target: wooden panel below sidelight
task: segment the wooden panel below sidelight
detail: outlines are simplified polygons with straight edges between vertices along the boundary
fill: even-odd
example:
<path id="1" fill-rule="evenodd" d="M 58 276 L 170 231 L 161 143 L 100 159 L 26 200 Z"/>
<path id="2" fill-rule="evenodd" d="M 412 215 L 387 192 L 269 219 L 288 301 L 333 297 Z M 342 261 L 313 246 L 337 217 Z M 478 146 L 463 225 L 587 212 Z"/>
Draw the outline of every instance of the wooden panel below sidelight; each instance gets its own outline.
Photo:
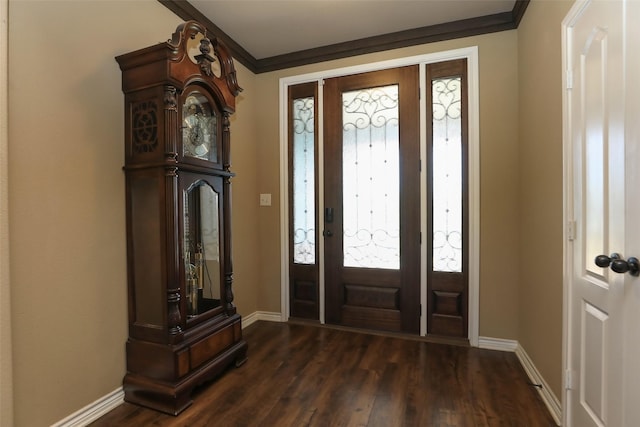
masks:
<path id="1" fill-rule="evenodd" d="M 317 302 L 317 296 L 316 285 L 314 282 L 302 280 L 297 280 L 293 282 L 294 288 L 294 299 L 301 301 L 307 301 L 315 303 Z"/>
<path id="2" fill-rule="evenodd" d="M 461 292 L 451 291 L 442 291 L 434 290 L 431 294 L 431 302 L 432 312 L 429 321 L 429 330 L 430 334 L 458 337 L 466 337 L 465 319 L 463 303 L 463 296 Z"/>
<path id="3" fill-rule="evenodd" d="M 460 292 L 433 291 L 434 305 L 434 314 L 441 315 L 455 316 L 462 317 L 462 296 Z"/>
<path id="4" fill-rule="evenodd" d="M 439 272 L 432 272 L 429 276 L 428 293 L 428 303 L 427 320 L 428 334 L 435 335 L 467 338 L 467 289 L 466 285 L 467 281 L 465 273 Z"/>
<path id="5" fill-rule="evenodd" d="M 434 335 L 438 335 L 454 337 L 466 337 L 464 319 L 460 316 L 454 316 L 434 314 L 431 316 L 430 333 Z"/>
<path id="6" fill-rule="evenodd" d="M 295 264 L 290 267 L 290 316 L 300 318 L 319 320 L 319 292 L 317 278 L 317 265 L 301 265 Z"/>

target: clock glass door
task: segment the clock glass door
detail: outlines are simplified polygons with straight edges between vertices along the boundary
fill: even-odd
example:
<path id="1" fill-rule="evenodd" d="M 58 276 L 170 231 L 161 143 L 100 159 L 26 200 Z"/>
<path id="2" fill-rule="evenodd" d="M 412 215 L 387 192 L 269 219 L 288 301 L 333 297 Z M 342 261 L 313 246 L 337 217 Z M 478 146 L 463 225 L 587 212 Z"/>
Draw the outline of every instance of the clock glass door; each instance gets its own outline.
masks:
<path id="1" fill-rule="evenodd" d="M 183 253 L 187 319 L 191 319 L 213 309 L 221 307 L 221 265 L 220 219 L 219 188 L 204 179 L 192 178 L 186 173 L 189 184 L 183 192 L 183 225 L 184 229 L 183 238 Z"/>

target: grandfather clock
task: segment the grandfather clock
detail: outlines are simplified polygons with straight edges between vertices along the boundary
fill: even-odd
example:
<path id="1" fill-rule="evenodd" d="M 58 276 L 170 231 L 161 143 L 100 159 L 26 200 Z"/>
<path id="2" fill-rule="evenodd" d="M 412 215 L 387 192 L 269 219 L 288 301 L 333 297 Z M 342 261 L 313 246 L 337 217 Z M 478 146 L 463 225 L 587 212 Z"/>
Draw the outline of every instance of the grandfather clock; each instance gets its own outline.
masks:
<path id="1" fill-rule="evenodd" d="M 238 85 L 233 61 L 225 46 L 215 38 L 208 39 L 205 27 L 193 20 L 179 26 L 169 41 L 116 57 L 122 71 L 122 85 L 125 96 L 125 162 L 127 226 L 129 337 L 126 345 L 127 373 L 123 381 L 126 401 L 175 415 L 191 404 L 191 391 L 198 385 L 213 379 L 234 363 L 238 366 L 246 360 L 247 344 L 242 338 L 241 320 L 233 303 L 231 248 L 230 140 L 229 117 L 235 110 L 235 98 L 242 89 Z"/>

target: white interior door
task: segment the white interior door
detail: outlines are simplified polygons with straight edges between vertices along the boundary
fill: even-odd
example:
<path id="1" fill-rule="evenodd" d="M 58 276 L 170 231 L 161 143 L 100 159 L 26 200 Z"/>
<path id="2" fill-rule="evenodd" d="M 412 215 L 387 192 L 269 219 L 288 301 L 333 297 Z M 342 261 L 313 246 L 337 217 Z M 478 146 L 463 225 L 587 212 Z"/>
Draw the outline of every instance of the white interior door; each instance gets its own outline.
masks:
<path id="1" fill-rule="evenodd" d="M 630 81 L 638 78 L 637 50 L 629 55 L 630 33 L 624 29 L 638 24 L 640 15 L 633 1 L 589 1 L 576 4 L 566 20 L 566 66 L 569 73 L 566 118 L 570 151 L 568 216 L 575 230 L 568 252 L 568 330 L 567 366 L 571 379 L 567 381 L 566 424 L 578 427 L 599 426 L 640 426 L 637 397 L 639 370 L 633 366 L 640 356 L 637 333 L 640 316 L 640 280 L 627 269 L 636 267 L 631 257 L 640 255 L 640 233 L 634 224 L 640 216 L 637 197 L 640 182 L 636 172 L 639 156 L 635 153 L 639 147 L 637 133 L 640 109 L 628 90 L 636 87 L 635 97 L 639 96 L 638 85 Z M 626 61 L 635 55 L 635 63 Z M 635 333 L 635 341 L 629 341 Z"/>
<path id="2" fill-rule="evenodd" d="M 640 231 L 636 225 L 640 219 L 640 1 L 626 1 L 625 8 L 625 29 L 624 33 L 626 56 L 625 77 L 625 158 L 626 184 L 625 188 L 626 214 L 625 244 L 627 254 L 640 258 Z M 623 300 L 623 347 L 622 352 L 623 374 L 623 426 L 640 426 L 640 279 L 626 275 Z"/>

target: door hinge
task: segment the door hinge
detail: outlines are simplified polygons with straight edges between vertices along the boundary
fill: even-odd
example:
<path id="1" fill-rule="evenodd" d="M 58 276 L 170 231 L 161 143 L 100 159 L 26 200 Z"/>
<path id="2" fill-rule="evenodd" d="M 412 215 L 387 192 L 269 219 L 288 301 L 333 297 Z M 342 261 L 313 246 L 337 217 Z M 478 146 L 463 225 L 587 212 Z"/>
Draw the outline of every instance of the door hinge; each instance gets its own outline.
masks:
<path id="1" fill-rule="evenodd" d="M 573 389 L 573 385 L 572 381 L 573 377 L 572 372 L 571 370 L 566 370 L 565 373 L 565 388 L 566 390 L 570 390 Z"/>
<path id="2" fill-rule="evenodd" d="M 419 243 L 421 246 L 422 242 L 422 232 L 420 232 L 419 235 Z"/>
<path id="3" fill-rule="evenodd" d="M 566 73 L 566 89 L 568 90 L 573 89 L 573 74 L 572 70 L 567 70 Z"/>
<path id="4" fill-rule="evenodd" d="M 573 241 L 575 239 L 576 229 L 576 221 L 574 220 L 570 220 L 567 224 L 567 237 L 569 241 Z"/>
<path id="5" fill-rule="evenodd" d="M 422 172 L 422 162 L 420 158 L 419 161 L 419 172 Z"/>

